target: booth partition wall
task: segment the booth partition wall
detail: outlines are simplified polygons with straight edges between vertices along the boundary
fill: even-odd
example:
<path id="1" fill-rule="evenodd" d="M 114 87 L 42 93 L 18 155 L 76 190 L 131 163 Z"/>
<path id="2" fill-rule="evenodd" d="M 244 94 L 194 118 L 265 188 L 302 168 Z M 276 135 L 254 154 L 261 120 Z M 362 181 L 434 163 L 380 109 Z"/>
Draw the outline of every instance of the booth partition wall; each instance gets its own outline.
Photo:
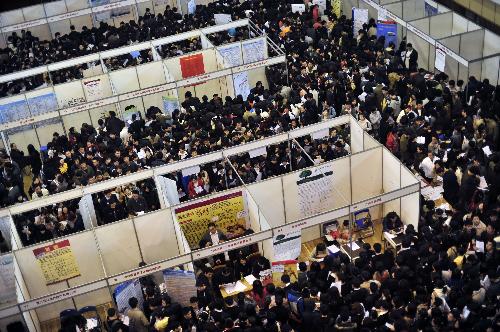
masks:
<path id="1" fill-rule="evenodd" d="M 477 25 L 471 21 L 451 11 L 447 8 L 431 0 L 408 0 L 404 1 L 382 0 L 345 0 L 343 4 L 344 15 L 352 19 L 352 8 L 366 9 L 368 17 L 383 24 L 392 22 L 396 24 L 397 38 L 396 51 L 404 37 L 407 43 L 411 43 L 418 54 L 418 67 L 431 72 L 443 72 L 456 81 L 460 79 L 466 81 L 471 75 L 480 80 L 488 79 L 491 85 L 496 85 L 500 83 L 500 37 L 492 32 Z M 377 30 L 381 31 L 380 25 Z"/>
<path id="2" fill-rule="evenodd" d="M 270 260 L 274 260 L 273 236 L 301 230 L 302 243 L 321 236 L 321 224 L 334 220 L 351 220 L 354 212 L 368 208 L 375 219 L 390 211 L 396 211 L 407 224 L 418 225 L 420 183 L 400 161 L 359 127 L 356 120 L 349 116 L 342 116 L 334 119 L 221 151 L 139 172 L 8 208 L 0 211 L 2 229 L 9 235 L 12 251 L 1 256 L 2 300 L 0 311 L 0 328 L 4 328 L 9 322 L 22 320 L 31 331 L 40 331 L 40 323 L 59 317 L 59 311 L 91 305 L 113 305 L 112 293 L 122 283 L 178 266 L 189 271 L 198 260 L 251 244 L 257 244 L 260 252 Z M 213 162 L 224 162 L 232 168 L 231 158 L 247 153 L 254 157 L 267 153 L 266 148 L 276 144 L 287 144 L 303 150 L 299 142 L 305 136 L 320 140 L 330 135 L 333 130 L 347 130 L 351 155 L 319 164 L 307 169 L 293 170 L 287 174 L 252 183 L 246 183 L 241 179 L 241 186 L 186 202 L 180 204 L 175 183 L 164 175 L 177 172 L 184 173 L 197 166 Z M 25 247 L 21 243 L 14 221 L 18 215 L 69 199 L 78 199 L 86 230 L 76 234 Z M 154 179 L 161 206 L 159 210 L 101 226 L 93 222 L 93 205 L 90 195 L 149 178 Z M 238 200 L 237 213 L 228 217 L 254 230 L 252 234 L 200 250 L 192 236 L 201 230 L 185 226 L 186 212 L 193 213 L 201 206 L 216 211 L 216 202 Z M 53 275 L 47 272 L 43 256 L 48 250 L 65 250 L 66 268 Z M 318 175 L 322 182 L 313 187 L 301 185 L 305 173 Z M 222 223 L 228 218 L 227 212 L 216 215 Z M 63 280 L 56 279 L 61 274 L 72 276 Z M 140 261 L 146 262 L 146 266 L 137 268 Z"/>
<path id="3" fill-rule="evenodd" d="M 97 128 L 98 120 L 108 115 L 109 111 L 115 111 L 118 116 L 125 120 L 130 120 L 132 114 L 140 112 L 144 116 L 147 109 L 152 106 L 158 107 L 165 113 L 171 113 L 180 106 L 187 91 L 199 98 L 216 94 L 222 97 L 242 95 L 245 99 L 251 89 L 259 80 L 267 87 L 265 67 L 275 65 L 285 66 L 285 55 L 248 20 L 246 19 L 229 23 L 111 50 L 0 77 L 0 84 L 28 78 L 41 74 L 45 75 L 68 68 L 85 65 L 84 78 L 65 83 L 55 84 L 50 83 L 33 91 L 0 99 L 0 109 L 2 113 L 0 128 L 3 145 L 8 149 L 10 143 L 16 143 L 20 149 L 26 150 L 27 144 L 31 143 L 38 149 L 51 141 L 54 132 L 67 134 L 72 126 L 79 130 L 84 122 Z M 116 59 L 125 54 L 135 54 L 145 52 L 150 55 L 151 61 L 134 66 L 113 70 L 108 59 Z M 214 46 L 209 38 L 212 34 L 226 32 L 230 29 L 244 29 L 246 39 L 229 44 Z M 194 51 L 182 55 L 162 58 L 162 47 L 187 42 Z"/>

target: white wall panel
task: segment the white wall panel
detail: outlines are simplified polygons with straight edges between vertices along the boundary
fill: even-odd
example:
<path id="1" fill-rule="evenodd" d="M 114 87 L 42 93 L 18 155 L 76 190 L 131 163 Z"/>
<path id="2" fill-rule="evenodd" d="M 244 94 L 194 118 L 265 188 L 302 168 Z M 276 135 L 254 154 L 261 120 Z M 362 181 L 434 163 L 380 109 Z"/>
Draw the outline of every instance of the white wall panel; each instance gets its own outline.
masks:
<path id="1" fill-rule="evenodd" d="M 134 220 L 141 250 L 144 260 L 148 264 L 179 255 L 179 250 L 173 224 L 172 215 L 170 209 L 159 210 L 133 219 Z"/>
<path id="2" fill-rule="evenodd" d="M 255 199 L 257 203 L 267 217 L 268 221 L 272 227 L 283 225 L 285 222 L 285 215 L 283 201 L 282 183 L 280 176 L 272 179 L 252 184 L 248 186 L 248 189 Z"/>
<path id="3" fill-rule="evenodd" d="M 138 267 L 141 258 L 132 220 L 126 220 L 124 221 L 118 222 L 99 227 L 95 230 L 96 234 L 102 254 L 105 267 L 107 274 L 111 275 L 127 271 Z M 116 248 L 120 248 L 119 252 Z"/>
<path id="4" fill-rule="evenodd" d="M 383 189 L 382 182 L 382 149 L 381 147 L 351 156 L 351 168 L 352 190 L 352 198 L 353 202 L 357 202 L 363 200 L 379 195 Z"/>

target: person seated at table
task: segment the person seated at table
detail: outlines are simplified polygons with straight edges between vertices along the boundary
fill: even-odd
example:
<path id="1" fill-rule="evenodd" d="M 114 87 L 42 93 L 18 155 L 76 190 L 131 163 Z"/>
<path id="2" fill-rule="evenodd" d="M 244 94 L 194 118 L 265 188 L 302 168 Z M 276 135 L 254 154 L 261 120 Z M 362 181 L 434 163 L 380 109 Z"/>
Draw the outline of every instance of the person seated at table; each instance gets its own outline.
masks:
<path id="1" fill-rule="evenodd" d="M 231 266 L 227 266 L 223 268 L 218 270 L 214 273 L 214 275 L 212 281 L 215 290 L 219 289 L 220 286 L 223 285 L 235 282 L 237 279 L 235 276 L 234 270 Z"/>
<path id="2" fill-rule="evenodd" d="M 263 256 L 260 256 L 253 262 L 252 267 L 252 275 L 254 275 L 254 277 L 259 278 L 259 274 L 260 272 L 271 268 L 270 262 L 267 258 Z"/>
<path id="3" fill-rule="evenodd" d="M 200 247 L 207 247 L 208 246 L 217 245 L 222 242 L 227 241 L 227 238 L 224 233 L 220 230 L 216 228 L 216 224 L 213 221 L 208 224 L 208 230 L 203 236 L 200 242 L 204 242 L 204 246 L 202 246 L 200 243 Z"/>
<path id="4" fill-rule="evenodd" d="M 319 262 L 323 261 L 324 257 L 326 257 L 328 254 L 326 246 L 324 243 L 318 243 L 316 247 L 312 252 L 309 259 L 314 262 Z"/>
<path id="5" fill-rule="evenodd" d="M 236 277 L 241 279 L 242 278 L 246 276 L 251 274 L 252 270 L 252 266 L 250 265 L 248 259 L 247 261 L 246 256 L 240 256 L 235 260 L 234 265 L 234 272 Z"/>
<path id="6" fill-rule="evenodd" d="M 392 211 L 393 212 L 389 212 L 383 220 L 383 231 L 385 232 L 396 231 L 400 228 L 404 226 L 400 218 L 396 212 Z"/>

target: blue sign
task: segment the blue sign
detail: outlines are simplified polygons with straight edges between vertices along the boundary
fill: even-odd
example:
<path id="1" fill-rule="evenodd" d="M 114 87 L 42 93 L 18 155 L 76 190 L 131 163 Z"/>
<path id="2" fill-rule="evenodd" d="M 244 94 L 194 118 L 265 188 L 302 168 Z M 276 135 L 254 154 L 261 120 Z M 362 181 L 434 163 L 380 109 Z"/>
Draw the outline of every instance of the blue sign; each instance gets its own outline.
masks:
<path id="1" fill-rule="evenodd" d="M 385 22 L 379 21 L 377 24 L 377 37 L 384 36 L 385 38 L 385 47 L 387 47 L 391 41 L 394 45 L 398 46 L 397 39 L 397 24 L 394 22 Z"/>

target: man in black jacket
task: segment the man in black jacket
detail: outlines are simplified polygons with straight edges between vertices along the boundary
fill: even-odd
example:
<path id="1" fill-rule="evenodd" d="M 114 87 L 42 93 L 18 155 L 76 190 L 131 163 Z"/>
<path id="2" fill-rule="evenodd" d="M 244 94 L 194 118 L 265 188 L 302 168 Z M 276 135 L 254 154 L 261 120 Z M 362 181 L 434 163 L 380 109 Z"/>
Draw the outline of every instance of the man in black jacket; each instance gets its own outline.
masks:
<path id="1" fill-rule="evenodd" d="M 125 125 L 124 121 L 116 117 L 116 113 L 114 111 L 110 111 L 106 123 L 106 128 L 108 133 L 113 133 L 118 136 Z"/>

